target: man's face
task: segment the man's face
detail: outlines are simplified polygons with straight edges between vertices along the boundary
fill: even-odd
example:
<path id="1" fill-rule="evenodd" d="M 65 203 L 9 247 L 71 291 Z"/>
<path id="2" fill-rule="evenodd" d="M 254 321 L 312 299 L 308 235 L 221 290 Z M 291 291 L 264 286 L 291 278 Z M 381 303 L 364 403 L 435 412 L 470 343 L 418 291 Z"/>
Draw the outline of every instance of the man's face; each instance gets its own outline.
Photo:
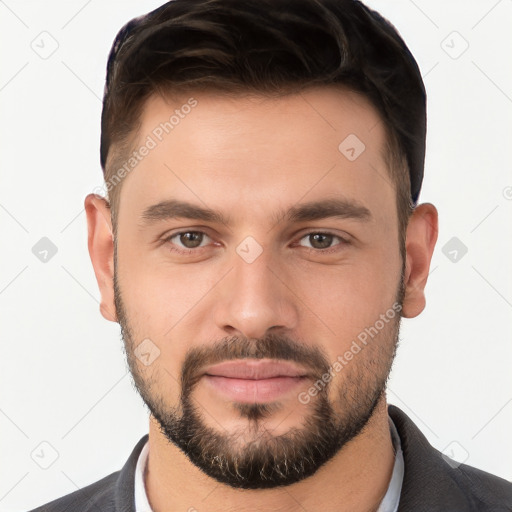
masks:
<path id="1" fill-rule="evenodd" d="M 136 149 L 149 142 L 148 136 L 156 143 L 122 182 L 115 249 L 115 306 L 135 384 L 165 436 L 183 450 L 194 464 L 216 480 L 237 488 L 262 488 L 289 484 L 310 476 L 361 431 L 381 401 L 396 347 L 403 288 L 395 194 L 384 160 L 384 131 L 379 116 L 365 99 L 354 93 L 332 88 L 320 88 L 277 99 L 221 96 L 213 93 L 194 94 L 195 108 L 180 110 L 187 100 L 170 102 L 155 96 L 146 103 Z M 222 218 L 171 217 L 170 200 L 220 212 Z M 179 120 L 167 133 L 157 128 L 179 109 Z M 301 208 L 312 203 L 337 206 L 339 215 L 327 214 L 317 207 Z"/>

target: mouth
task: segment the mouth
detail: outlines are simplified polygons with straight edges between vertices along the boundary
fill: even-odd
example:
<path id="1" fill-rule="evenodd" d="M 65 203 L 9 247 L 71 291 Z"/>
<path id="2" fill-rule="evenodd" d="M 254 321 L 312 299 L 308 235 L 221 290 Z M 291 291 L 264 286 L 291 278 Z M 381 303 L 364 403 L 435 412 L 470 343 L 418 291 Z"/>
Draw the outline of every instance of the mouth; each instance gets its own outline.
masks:
<path id="1" fill-rule="evenodd" d="M 207 368 L 203 377 L 212 390 L 231 400 L 241 402 L 266 402 L 274 400 L 292 391 L 305 382 L 309 377 L 308 372 L 302 368 L 288 361 L 264 360 L 253 360 L 245 359 L 224 362 Z"/>
<path id="2" fill-rule="evenodd" d="M 206 368 L 205 374 L 211 376 L 217 376 L 229 378 L 257 380 L 281 377 L 308 377 L 308 372 L 302 368 L 288 361 L 279 361 L 267 359 L 244 359 L 238 360 L 226 361 Z"/>

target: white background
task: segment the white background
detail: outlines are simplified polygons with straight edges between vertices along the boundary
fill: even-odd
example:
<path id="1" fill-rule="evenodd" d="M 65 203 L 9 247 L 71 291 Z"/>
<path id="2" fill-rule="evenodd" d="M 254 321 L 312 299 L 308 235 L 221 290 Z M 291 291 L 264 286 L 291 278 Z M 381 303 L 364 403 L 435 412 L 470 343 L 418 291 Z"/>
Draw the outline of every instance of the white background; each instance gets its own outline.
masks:
<path id="1" fill-rule="evenodd" d="M 100 116 L 107 55 L 116 32 L 128 19 L 158 7 L 159 1 L 8 1 L 0 2 L 0 50 L 1 164 L 0 215 L 2 239 L 0 287 L 1 327 L 2 331 L 0 421 L 1 442 L 0 510 L 17 512 L 29 509 L 82 487 L 120 469 L 141 436 L 147 432 L 147 411 L 133 388 L 125 363 L 118 324 L 106 322 L 99 312 L 99 294 L 87 250 L 84 196 L 103 183 L 99 159 Z M 389 386 L 389 400 L 409 414 L 436 448 L 452 451 L 453 457 L 512 481 L 512 321 L 512 218 L 511 211 L 512 71 L 510 61 L 512 42 L 512 4 L 511 0 L 447 1 L 372 1 L 368 3 L 390 19 L 399 30 L 420 65 L 428 94 L 428 133 L 425 178 L 420 201 L 435 203 L 440 213 L 440 230 L 427 289 L 427 308 L 419 318 L 403 321 L 400 349 Z M 58 248 L 56 255 L 44 264 L 31 251 L 41 237 L 48 237 Z M 456 263 L 452 262 L 441 250 L 455 236 L 469 249 Z M 58 43 L 56 51 L 44 60 L 32 49 L 44 37 L 47 50 Z M 39 463 L 50 463 L 53 449 L 39 443 L 48 442 L 59 455 L 49 469 L 41 469 L 34 454 L 45 452 Z"/>

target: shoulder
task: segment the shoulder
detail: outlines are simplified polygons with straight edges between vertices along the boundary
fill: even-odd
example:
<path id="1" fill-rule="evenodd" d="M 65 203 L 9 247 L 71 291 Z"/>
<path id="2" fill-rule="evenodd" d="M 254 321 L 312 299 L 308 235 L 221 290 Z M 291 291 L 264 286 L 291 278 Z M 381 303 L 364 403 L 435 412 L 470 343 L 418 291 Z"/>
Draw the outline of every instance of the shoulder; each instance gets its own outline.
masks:
<path id="1" fill-rule="evenodd" d="M 30 511 L 31 512 L 89 512 L 101 510 L 103 512 L 107 512 L 111 510 L 115 510 L 115 489 L 116 483 L 119 477 L 120 471 L 117 471 L 87 486 Z"/>
<path id="2" fill-rule="evenodd" d="M 113 473 L 85 487 L 30 511 L 31 512 L 104 512 L 127 511 L 135 510 L 134 484 L 136 468 L 139 456 L 149 437 L 146 433 L 134 447 L 128 459 L 121 470 Z"/>
<path id="3" fill-rule="evenodd" d="M 501 512 L 512 511 L 512 483 L 504 479 L 468 465 L 459 463 L 451 459 L 432 446 L 410 418 L 396 406 L 388 405 L 388 411 L 398 431 L 404 458 L 404 474 L 399 507 L 399 512 L 413 511 L 418 512 Z"/>
<path id="4" fill-rule="evenodd" d="M 470 496 L 478 510 L 507 511 L 512 511 L 512 483 L 502 478 L 471 466 L 465 464 L 461 464 L 455 467 L 449 467 L 449 474 L 457 483 L 460 489 L 468 496 Z"/>

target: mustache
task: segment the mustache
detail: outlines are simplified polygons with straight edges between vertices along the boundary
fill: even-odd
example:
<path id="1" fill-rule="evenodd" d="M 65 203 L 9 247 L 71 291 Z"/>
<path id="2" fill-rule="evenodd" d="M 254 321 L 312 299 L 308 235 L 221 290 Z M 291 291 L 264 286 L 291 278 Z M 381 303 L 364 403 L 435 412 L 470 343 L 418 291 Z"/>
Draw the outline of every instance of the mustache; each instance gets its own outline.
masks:
<path id="1" fill-rule="evenodd" d="M 285 336 L 272 333 L 260 339 L 235 336 L 224 338 L 211 345 L 191 348 L 186 354 L 181 373 L 181 386 L 182 392 L 185 396 L 200 379 L 203 373 L 203 369 L 208 366 L 230 360 L 251 358 L 256 359 L 264 359 L 264 358 L 285 360 L 294 362 L 303 366 L 315 376 L 320 376 L 328 372 L 329 366 L 327 354 L 318 347 L 312 347 L 295 341 Z"/>

